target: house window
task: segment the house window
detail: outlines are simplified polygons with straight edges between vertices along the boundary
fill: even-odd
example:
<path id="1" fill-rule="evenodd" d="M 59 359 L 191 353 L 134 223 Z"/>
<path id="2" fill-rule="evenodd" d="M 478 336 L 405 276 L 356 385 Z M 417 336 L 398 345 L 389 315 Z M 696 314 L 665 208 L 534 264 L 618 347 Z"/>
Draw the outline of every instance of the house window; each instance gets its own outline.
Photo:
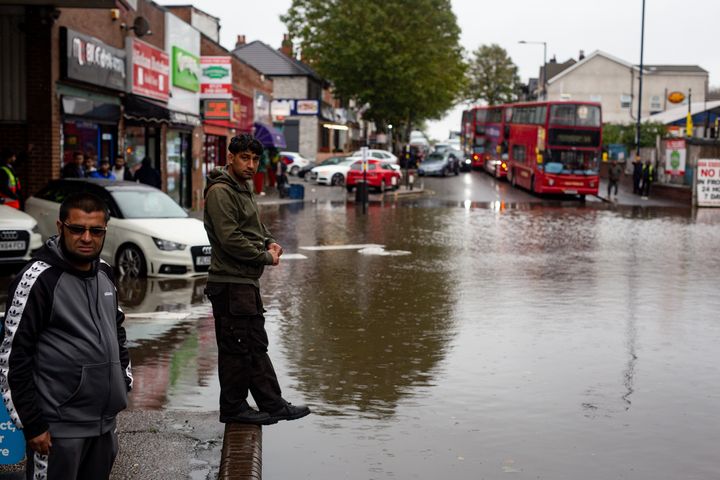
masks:
<path id="1" fill-rule="evenodd" d="M 620 99 L 621 103 L 621 108 L 631 108 L 632 104 L 632 95 L 622 94 Z"/>
<path id="2" fill-rule="evenodd" d="M 651 97 L 650 108 L 650 110 L 654 112 L 658 111 L 662 111 L 662 109 L 661 96 L 657 95 L 655 95 Z"/>

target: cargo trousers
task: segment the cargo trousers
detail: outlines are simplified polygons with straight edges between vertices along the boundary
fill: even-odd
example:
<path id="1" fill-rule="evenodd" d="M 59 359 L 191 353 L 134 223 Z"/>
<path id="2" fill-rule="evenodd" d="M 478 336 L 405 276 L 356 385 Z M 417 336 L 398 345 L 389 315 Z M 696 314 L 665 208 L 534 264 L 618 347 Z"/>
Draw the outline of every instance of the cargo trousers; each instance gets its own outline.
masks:
<path id="1" fill-rule="evenodd" d="M 247 395 L 251 393 L 260 411 L 273 412 L 283 408 L 285 404 L 273 365 L 268 355 L 268 339 L 265 327 L 264 309 L 258 287 L 250 284 L 241 284 L 208 282 L 205 292 L 212 304 L 218 353 L 218 370 L 220 386 L 220 417 L 230 417 L 247 409 Z"/>

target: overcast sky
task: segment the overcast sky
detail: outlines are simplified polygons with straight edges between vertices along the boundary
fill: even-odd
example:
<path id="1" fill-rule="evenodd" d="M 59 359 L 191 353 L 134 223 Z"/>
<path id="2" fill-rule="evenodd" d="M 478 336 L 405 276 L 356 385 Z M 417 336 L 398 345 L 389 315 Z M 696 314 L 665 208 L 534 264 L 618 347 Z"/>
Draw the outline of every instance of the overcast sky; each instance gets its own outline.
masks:
<path id="1" fill-rule="evenodd" d="M 628 62 L 638 64 L 640 59 L 640 35 L 642 0 L 451 0 L 461 30 L 461 44 L 469 52 L 484 44 L 496 43 L 505 48 L 519 70 L 521 81 L 526 82 L 529 77 L 536 77 L 543 60 L 543 45 L 520 45 L 519 40 L 547 42 L 548 61 L 554 56 L 561 62 L 571 58 L 577 59 L 580 49 L 587 54 L 601 50 Z M 720 0 L 646 0 L 644 60 L 646 64 L 685 64 L 698 65 L 710 72 L 710 85 L 720 86 L 720 40 L 718 30 L 720 15 Z M 292 0 L 191 0 L 187 2 L 159 0 L 162 5 L 192 3 L 198 8 L 221 19 L 221 45 L 233 49 L 237 34 L 245 34 L 247 41 L 260 40 L 278 49 L 286 29 L 278 17 L 289 8 Z M 442 120 L 429 123 L 429 133 L 436 139 L 445 138 L 450 129 L 459 130 L 460 111 L 458 107 Z"/>

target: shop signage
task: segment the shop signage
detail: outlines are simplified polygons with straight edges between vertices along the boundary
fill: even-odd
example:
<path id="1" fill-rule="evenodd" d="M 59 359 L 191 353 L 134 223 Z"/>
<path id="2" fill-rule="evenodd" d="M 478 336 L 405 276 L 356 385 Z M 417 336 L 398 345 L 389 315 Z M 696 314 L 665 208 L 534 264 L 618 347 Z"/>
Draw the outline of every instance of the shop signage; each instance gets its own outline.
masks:
<path id="1" fill-rule="evenodd" d="M 253 127 L 254 110 L 253 107 L 253 99 L 250 97 L 233 91 L 233 120 L 237 122 L 237 127 L 240 131 L 247 132 L 251 132 Z"/>
<path id="2" fill-rule="evenodd" d="M 685 95 L 681 92 L 678 91 L 674 91 L 669 94 L 667 98 L 671 103 L 676 104 L 683 102 L 685 99 Z"/>
<path id="3" fill-rule="evenodd" d="M 20 463 L 25 456 L 26 447 L 22 431 L 16 428 L 14 423 L 11 419 L 5 406 L 0 406 L 0 432 L 0 464 L 5 465 Z"/>
<path id="4" fill-rule="evenodd" d="M 320 113 L 319 101 L 315 100 L 297 100 L 295 109 L 297 115 L 316 115 Z"/>
<path id="5" fill-rule="evenodd" d="M 665 140 L 666 148 L 665 155 L 666 159 L 665 164 L 665 174 L 672 175 L 677 175 L 681 176 L 685 174 L 686 158 L 686 151 L 685 140 Z"/>
<path id="6" fill-rule="evenodd" d="M 232 100 L 226 99 L 202 99 L 203 115 L 204 119 L 223 120 L 230 120 L 232 117 Z"/>
<path id="7" fill-rule="evenodd" d="M 63 77 L 117 90 L 126 90 L 126 55 L 125 51 L 110 46 L 93 37 L 62 27 L 60 32 L 61 36 L 61 49 L 64 53 L 61 58 L 61 69 Z"/>
<path id="8" fill-rule="evenodd" d="M 294 108 L 294 100 L 273 100 L 271 104 L 271 113 L 273 122 L 278 121 L 282 121 L 286 117 L 290 116 Z"/>
<path id="9" fill-rule="evenodd" d="M 703 206 L 720 207 L 720 159 L 698 159 L 697 164 L 696 186 L 697 198 L 697 202 L 698 206 Z"/>
<path id="10" fill-rule="evenodd" d="M 200 90 L 201 98 L 232 98 L 232 74 L 231 57 L 227 56 L 202 56 L 200 60 L 201 73 L 200 82 Z"/>
<path id="11" fill-rule="evenodd" d="M 126 47 L 128 55 L 129 72 L 128 81 L 128 92 L 167 102 L 169 98 L 169 57 L 166 52 L 137 39 L 128 37 Z"/>
<path id="12" fill-rule="evenodd" d="M 199 91 L 200 87 L 199 77 L 200 69 L 200 58 L 176 46 L 172 46 L 172 85 L 194 92 Z"/>
<path id="13" fill-rule="evenodd" d="M 270 99 L 268 95 L 262 92 L 256 91 L 254 97 L 254 121 L 260 123 L 269 124 L 271 123 L 270 108 Z"/>

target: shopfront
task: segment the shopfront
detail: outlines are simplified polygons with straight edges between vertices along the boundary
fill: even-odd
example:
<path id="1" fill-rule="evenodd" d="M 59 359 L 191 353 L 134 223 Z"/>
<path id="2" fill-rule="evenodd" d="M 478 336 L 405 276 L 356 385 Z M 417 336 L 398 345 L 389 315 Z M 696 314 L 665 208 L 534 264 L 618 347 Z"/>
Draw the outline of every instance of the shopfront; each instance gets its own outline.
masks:
<path id="1" fill-rule="evenodd" d="M 96 38 L 63 27 L 60 31 L 61 49 L 61 79 L 92 85 L 92 89 L 60 82 L 57 86 L 57 92 L 60 98 L 62 123 L 62 165 L 71 161 L 74 152 L 80 152 L 96 161 L 105 157 L 114 163 L 118 150 L 118 126 L 120 119 L 120 100 L 116 92 L 125 90 L 126 74 L 125 52 L 105 44 Z"/>

